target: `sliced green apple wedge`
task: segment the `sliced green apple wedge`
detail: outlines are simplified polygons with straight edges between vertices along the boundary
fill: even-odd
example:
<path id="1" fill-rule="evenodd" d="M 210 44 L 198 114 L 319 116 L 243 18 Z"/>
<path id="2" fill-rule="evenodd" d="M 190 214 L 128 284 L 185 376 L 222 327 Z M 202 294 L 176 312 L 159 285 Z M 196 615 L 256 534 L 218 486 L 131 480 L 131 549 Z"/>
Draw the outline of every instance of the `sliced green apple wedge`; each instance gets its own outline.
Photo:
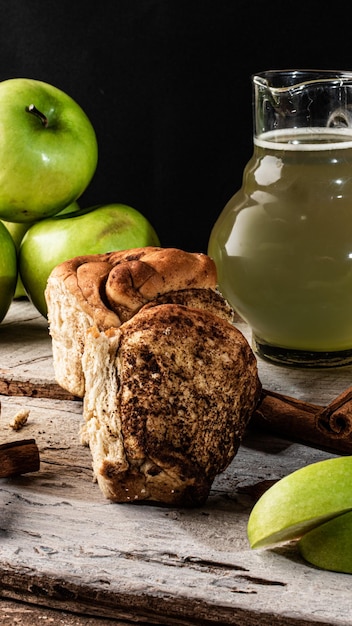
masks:
<path id="1" fill-rule="evenodd" d="M 267 547 L 301 537 L 314 528 L 341 514 L 352 510 L 352 456 L 345 456 L 325 460 L 313 463 L 291 473 L 277 482 L 263 494 L 254 506 L 250 514 L 247 527 L 247 533 L 251 548 Z"/>
<path id="2" fill-rule="evenodd" d="M 352 511 L 338 516 L 312 530 L 306 534 L 299 540 L 298 545 L 299 550 L 304 559 L 311 564 L 321 569 L 349 574 L 352 574 Z"/>

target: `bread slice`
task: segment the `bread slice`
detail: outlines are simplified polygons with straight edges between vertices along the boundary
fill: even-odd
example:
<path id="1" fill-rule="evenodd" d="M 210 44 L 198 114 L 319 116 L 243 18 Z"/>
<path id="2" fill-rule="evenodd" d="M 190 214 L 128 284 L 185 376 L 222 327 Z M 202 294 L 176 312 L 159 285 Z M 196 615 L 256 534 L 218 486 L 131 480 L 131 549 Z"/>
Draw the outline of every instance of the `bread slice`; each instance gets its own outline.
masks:
<path id="1" fill-rule="evenodd" d="M 83 411 L 85 422 L 85 437 L 92 454 L 94 474 L 104 495 L 114 502 L 146 502 L 189 507 L 203 504 L 207 498 L 215 476 L 226 468 L 235 456 L 248 421 L 257 403 L 261 389 L 255 357 L 244 336 L 229 322 L 204 308 L 191 308 L 182 304 L 158 304 L 154 303 L 143 306 L 134 316 L 119 327 L 102 331 L 96 326 L 87 331 L 82 362 L 86 384 Z"/>
<path id="2" fill-rule="evenodd" d="M 215 264 L 206 254 L 192 253 L 173 248 L 146 247 L 108 253 L 76 257 L 57 266 L 49 277 L 45 294 L 48 310 L 49 329 L 52 340 L 53 360 L 56 380 L 64 389 L 79 397 L 84 397 L 85 385 L 81 362 L 84 349 L 86 332 L 90 327 L 96 326 L 100 332 L 113 327 L 117 328 L 132 317 L 146 303 L 163 298 L 168 302 L 176 301 L 180 303 L 216 311 L 218 315 L 229 318 L 234 312 L 216 290 L 217 281 Z"/>

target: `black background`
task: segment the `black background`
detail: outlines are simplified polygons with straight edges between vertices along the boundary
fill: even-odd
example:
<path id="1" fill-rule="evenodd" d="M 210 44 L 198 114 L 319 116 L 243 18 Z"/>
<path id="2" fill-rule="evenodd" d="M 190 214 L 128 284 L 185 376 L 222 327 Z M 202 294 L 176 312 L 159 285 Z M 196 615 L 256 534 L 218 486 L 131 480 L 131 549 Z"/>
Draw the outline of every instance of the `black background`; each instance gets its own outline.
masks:
<path id="1" fill-rule="evenodd" d="M 104 0 L 89 2 L 78 0 L 0 0 L 0 80 L 21 76 L 43 80 L 60 88 L 76 99 L 88 115 L 96 131 L 99 144 L 99 162 L 95 176 L 80 201 L 81 206 L 112 202 L 128 203 L 143 213 L 154 225 L 164 246 L 174 246 L 193 251 L 206 251 L 211 228 L 222 208 L 241 184 L 243 169 L 252 152 L 252 110 L 251 75 L 258 71 L 287 68 L 352 69 L 352 30 L 348 3 L 324 3 L 320 1 L 287 2 L 275 0 Z"/>

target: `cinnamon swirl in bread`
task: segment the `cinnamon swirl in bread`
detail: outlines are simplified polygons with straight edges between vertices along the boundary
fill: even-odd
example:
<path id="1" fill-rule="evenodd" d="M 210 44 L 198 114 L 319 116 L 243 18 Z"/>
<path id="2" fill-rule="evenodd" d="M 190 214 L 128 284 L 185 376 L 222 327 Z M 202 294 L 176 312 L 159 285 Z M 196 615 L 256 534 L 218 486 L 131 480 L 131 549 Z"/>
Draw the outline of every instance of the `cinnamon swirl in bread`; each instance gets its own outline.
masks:
<path id="1" fill-rule="evenodd" d="M 115 502 L 144 502 L 183 506 L 195 506 L 206 502 L 214 477 L 226 468 L 235 456 L 247 424 L 258 402 L 261 389 L 255 357 L 246 339 L 233 325 L 233 310 L 217 290 L 215 265 L 207 255 L 162 248 L 149 247 L 75 258 L 58 266 L 49 277 L 46 292 L 55 373 L 58 383 L 75 395 L 83 397 L 84 427 L 82 437 L 91 450 L 94 474 L 104 495 Z"/>
<path id="2" fill-rule="evenodd" d="M 88 330 L 83 360 L 83 367 L 86 383 L 84 403 L 85 439 L 92 453 L 94 474 L 104 495 L 115 502 L 129 502 L 146 501 L 187 507 L 201 505 L 207 499 L 214 477 L 226 468 L 235 456 L 245 429 L 258 400 L 260 390 L 255 357 L 243 336 L 233 325 L 208 311 L 175 304 L 150 304 L 142 308 L 136 315 L 116 329 L 100 332 L 95 328 Z"/>
<path id="3" fill-rule="evenodd" d="M 56 380 L 61 386 L 74 395 L 83 398 L 85 386 L 81 363 L 87 329 L 94 325 L 101 331 L 114 327 L 118 327 L 133 316 L 145 303 L 156 300 L 181 303 L 211 310 L 216 314 L 231 319 L 233 312 L 227 303 L 216 290 L 216 271 L 214 263 L 207 255 L 199 253 L 191 253 L 172 248 L 145 247 L 141 248 L 94 255 L 80 256 L 62 263 L 54 269 L 49 277 L 45 294 L 47 303 L 49 327 L 51 336 Z"/>

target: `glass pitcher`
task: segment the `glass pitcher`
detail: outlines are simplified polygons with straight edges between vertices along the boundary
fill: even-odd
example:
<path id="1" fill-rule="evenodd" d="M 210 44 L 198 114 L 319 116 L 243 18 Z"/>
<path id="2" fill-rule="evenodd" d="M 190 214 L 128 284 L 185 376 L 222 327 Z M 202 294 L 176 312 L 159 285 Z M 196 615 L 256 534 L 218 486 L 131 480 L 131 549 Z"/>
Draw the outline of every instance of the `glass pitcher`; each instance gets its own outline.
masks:
<path id="1" fill-rule="evenodd" d="M 272 70 L 252 76 L 254 121 L 253 156 L 245 167 L 242 188 L 229 200 L 211 231 L 208 252 L 217 265 L 219 287 L 223 294 L 252 329 L 253 348 L 262 357 L 278 363 L 302 367 L 334 367 L 352 363 L 352 72 L 307 70 Z"/>

